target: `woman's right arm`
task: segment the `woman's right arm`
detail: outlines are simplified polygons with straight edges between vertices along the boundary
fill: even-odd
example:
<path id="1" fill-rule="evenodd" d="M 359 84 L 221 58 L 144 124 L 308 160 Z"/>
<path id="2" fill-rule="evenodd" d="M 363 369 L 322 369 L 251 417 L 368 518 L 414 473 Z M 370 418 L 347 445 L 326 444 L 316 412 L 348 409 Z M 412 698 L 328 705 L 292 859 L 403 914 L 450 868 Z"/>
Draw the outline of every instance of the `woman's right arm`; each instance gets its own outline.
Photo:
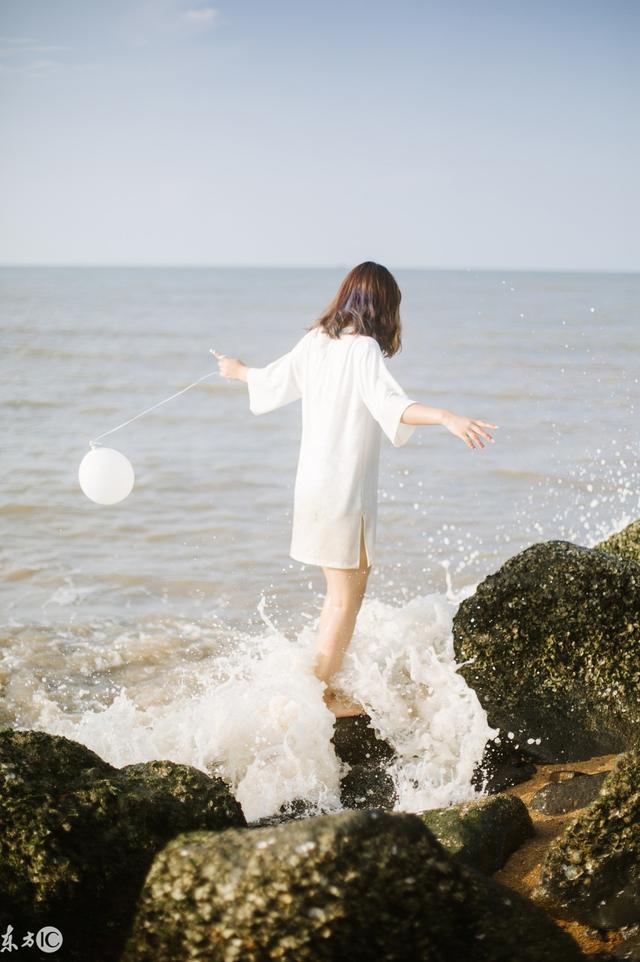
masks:
<path id="1" fill-rule="evenodd" d="M 290 351 L 263 367 L 253 367 L 247 365 L 239 359 L 212 351 L 219 365 L 219 372 L 223 377 L 245 381 L 248 386 L 250 411 L 255 414 L 267 413 L 302 397 L 301 369 L 302 363 L 302 354 L 308 341 L 309 333 L 300 338 Z"/>
<path id="2" fill-rule="evenodd" d="M 248 366 L 238 359 L 230 357 L 212 350 L 212 353 L 219 364 L 219 373 L 224 377 L 228 379 L 235 379 L 247 381 L 247 376 Z"/>
<path id="3" fill-rule="evenodd" d="M 496 424 L 491 423 L 458 415 L 451 411 L 414 402 L 408 405 L 401 417 L 402 422 L 411 425 L 443 425 L 455 436 L 461 438 L 473 450 L 476 446 L 485 447 L 480 438 L 481 435 L 492 443 L 495 443 L 495 439 L 482 428 L 486 427 L 497 428 Z"/>

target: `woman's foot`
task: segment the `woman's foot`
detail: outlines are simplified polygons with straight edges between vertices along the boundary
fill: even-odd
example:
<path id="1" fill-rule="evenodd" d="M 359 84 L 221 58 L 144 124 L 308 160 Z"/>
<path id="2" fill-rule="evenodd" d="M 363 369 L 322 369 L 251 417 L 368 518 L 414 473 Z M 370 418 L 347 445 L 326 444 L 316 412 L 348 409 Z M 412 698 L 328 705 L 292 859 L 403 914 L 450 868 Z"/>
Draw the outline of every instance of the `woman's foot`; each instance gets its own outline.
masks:
<path id="1" fill-rule="evenodd" d="M 357 715 L 366 714 L 365 710 L 362 705 L 349 699 L 345 696 L 341 695 L 330 689 L 326 689 L 324 695 L 324 701 L 328 708 L 338 717 L 349 717 Z"/>

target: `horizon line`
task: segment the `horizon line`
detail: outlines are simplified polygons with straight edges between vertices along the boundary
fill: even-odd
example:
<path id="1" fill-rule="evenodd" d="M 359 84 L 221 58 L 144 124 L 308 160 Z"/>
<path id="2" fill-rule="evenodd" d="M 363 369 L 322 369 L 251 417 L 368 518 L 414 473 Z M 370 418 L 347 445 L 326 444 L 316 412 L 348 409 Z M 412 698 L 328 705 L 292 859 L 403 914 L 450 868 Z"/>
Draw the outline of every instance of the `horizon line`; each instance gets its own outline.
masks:
<path id="1" fill-rule="evenodd" d="M 132 262 L 128 263 L 116 262 L 38 262 L 22 261 L 20 262 L 0 262 L 0 269 L 7 268 L 97 269 L 209 270 L 351 270 L 347 264 L 269 264 L 213 263 Z M 611 268 L 491 267 L 404 265 L 394 265 L 392 269 L 400 271 L 486 273 L 546 273 L 569 274 L 625 274 L 634 275 L 640 273 L 640 268 Z"/>

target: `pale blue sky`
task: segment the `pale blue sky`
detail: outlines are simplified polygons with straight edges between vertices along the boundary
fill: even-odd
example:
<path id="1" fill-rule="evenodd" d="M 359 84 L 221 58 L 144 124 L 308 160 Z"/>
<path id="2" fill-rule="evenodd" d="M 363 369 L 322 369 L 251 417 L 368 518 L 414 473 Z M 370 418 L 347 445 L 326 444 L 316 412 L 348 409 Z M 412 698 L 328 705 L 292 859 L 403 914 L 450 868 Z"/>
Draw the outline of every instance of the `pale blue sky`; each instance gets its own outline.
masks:
<path id="1" fill-rule="evenodd" d="M 638 57 L 640 4 L 634 0 L 393 0 L 310 0 L 0 0 L 1 155 L 0 263 L 350 265 L 371 258 L 392 267 L 640 270 Z"/>

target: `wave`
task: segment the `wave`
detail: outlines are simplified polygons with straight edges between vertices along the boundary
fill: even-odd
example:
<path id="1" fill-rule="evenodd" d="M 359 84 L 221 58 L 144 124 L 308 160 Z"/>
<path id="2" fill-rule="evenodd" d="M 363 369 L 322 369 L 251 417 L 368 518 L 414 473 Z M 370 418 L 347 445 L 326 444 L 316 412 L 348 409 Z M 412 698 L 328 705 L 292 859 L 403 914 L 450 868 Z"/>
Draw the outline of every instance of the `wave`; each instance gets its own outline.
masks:
<path id="1" fill-rule="evenodd" d="M 140 648 L 121 644 L 110 655 L 112 664 L 124 678 L 131 658 L 131 681 L 113 686 L 109 702 L 70 712 L 43 684 L 30 694 L 30 727 L 74 738 L 117 766 L 156 759 L 186 763 L 227 780 L 250 822 L 275 813 L 283 806 L 302 798 L 319 812 L 340 809 L 339 787 L 342 768 L 331 743 L 334 719 L 322 700 L 323 686 L 313 673 L 317 618 L 290 639 L 264 614 L 264 598 L 258 608 L 265 629 L 256 636 L 235 632 L 212 654 L 203 649 L 202 657 L 180 658 L 179 648 L 168 669 L 140 658 Z M 342 670 L 335 680 L 363 704 L 378 735 L 390 742 L 398 754 L 389 771 L 398 792 L 397 811 L 419 811 L 476 797 L 470 780 L 488 738 L 495 735 L 477 698 L 457 670 L 450 623 L 461 598 L 449 593 L 418 596 L 399 607 L 366 598 Z M 83 658 L 100 657 L 104 647 L 93 641 L 82 646 Z M 144 643 L 151 654 L 159 640 L 147 632 Z M 166 637 L 159 646 L 185 644 Z M 191 642 L 201 641 L 192 631 Z"/>

